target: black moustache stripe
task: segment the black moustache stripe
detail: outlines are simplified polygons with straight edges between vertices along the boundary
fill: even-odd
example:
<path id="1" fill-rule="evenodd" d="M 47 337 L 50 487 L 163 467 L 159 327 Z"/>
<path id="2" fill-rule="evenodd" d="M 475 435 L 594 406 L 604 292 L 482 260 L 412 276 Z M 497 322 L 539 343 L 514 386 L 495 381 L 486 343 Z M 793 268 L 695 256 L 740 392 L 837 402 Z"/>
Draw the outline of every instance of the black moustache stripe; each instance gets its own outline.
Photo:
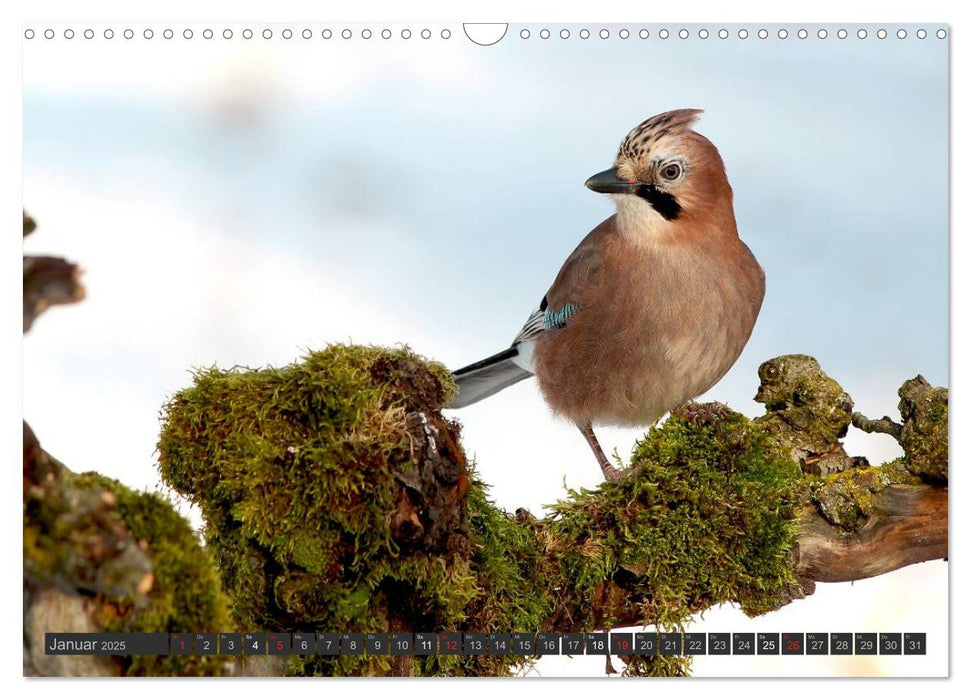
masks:
<path id="1" fill-rule="evenodd" d="M 676 220 L 681 213 L 683 209 L 674 196 L 670 193 L 659 190 L 653 185 L 639 184 L 635 190 L 635 194 L 644 199 L 663 217 L 667 220 Z"/>

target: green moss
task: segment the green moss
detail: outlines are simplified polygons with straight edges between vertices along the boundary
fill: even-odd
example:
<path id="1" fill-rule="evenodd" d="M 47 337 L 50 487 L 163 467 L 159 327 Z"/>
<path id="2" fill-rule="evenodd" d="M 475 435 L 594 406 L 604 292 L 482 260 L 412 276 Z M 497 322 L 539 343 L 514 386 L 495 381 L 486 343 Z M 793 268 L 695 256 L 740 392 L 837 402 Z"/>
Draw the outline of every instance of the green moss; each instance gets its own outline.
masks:
<path id="1" fill-rule="evenodd" d="M 23 554 L 25 579 L 36 585 L 61 587 L 66 590 L 80 590 L 117 597 L 133 593 L 151 570 L 151 562 L 132 539 L 114 506 L 114 499 L 99 486 L 78 482 L 78 477 L 37 448 L 41 455 L 54 466 L 40 483 L 27 486 L 25 481 L 23 516 Z"/>
<path id="2" fill-rule="evenodd" d="M 737 602 L 749 616 L 780 608 L 782 591 L 794 580 L 789 558 L 796 536 L 795 507 L 805 495 L 806 483 L 797 465 L 776 450 L 765 429 L 736 413 L 728 418 L 696 427 L 675 416 L 653 429 L 636 448 L 632 462 L 635 475 L 617 483 L 605 483 L 597 492 L 571 492 L 571 500 L 556 504 L 557 518 L 549 525 L 548 546 L 558 554 L 563 580 L 576 582 L 575 596 L 604 596 L 604 581 L 621 581 L 627 593 L 626 604 L 639 604 L 644 614 L 641 622 L 677 630 L 695 613 L 724 602 Z M 577 625 L 610 625 L 612 620 L 576 620 Z"/>
<path id="3" fill-rule="evenodd" d="M 553 610 L 551 599 L 536 595 L 536 582 L 544 579 L 546 562 L 541 548 L 537 546 L 539 522 L 524 513 L 519 517 L 513 516 L 498 508 L 488 500 L 485 483 L 475 480 L 467 498 L 476 553 L 473 563 L 480 587 L 489 594 L 475 613 L 480 632 L 503 632 L 511 630 L 526 632 L 540 632 Z"/>
<path id="4" fill-rule="evenodd" d="M 488 499 L 487 484 L 474 478 L 466 499 L 475 554 L 470 563 L 475 574 L 478 594 L 467 606 L 469 631 L 505 633 L 514 631 L 536 633 L 550 630 L 545 626 L 555 607 L 554 599 L 545 585 L 548 561 L 539 543 L 541 523 L 524 511 L 512 516 L 496 506 Z M 509 675 L 533 662 L 535 657 L 514 656 L 496 657 L 485 656 L 475 657 L 469 656 L 460 660 L 457 667 L 464 675 L 495 676 Z"/>
<path id="5" fill-rule="evenodd" d="M 690 675 L 690 658 L 686 657 L 664 656 L 657 655 L 648 657 L 640 656 L 632 657 L 630 662 L 624 670 L 622 675 L 630 677 L 682 677 Z"/>
<path id="6" fill-rule="evenodd" d="M 110 478 L 94 473 L 87 473 L 73 477 L 76 487 L 105 489 L 115 495 L 117 512 L 131 536 L 143 544 L 152 562 L 152 586 L 145 596 L 135 595 L 118 598 L 101 597 L 96 621 L 108 632 L 225 632 L 233 629 L 213 560 L 199 542 L 189 523 L 174 510 L 173 506 L 158 494 L 135 491 Z M 123 674 L 136 676 L 205 676 L 220 675 L 226 671 L 223 661 L 213 656 L 171 656 L 122 656 Z"/>
<path id="7" fill-rule="evenodd" d="M 676 417 L 651 430 L 635 451 L 631 478 L 590 491 L 569 492 L 569 499 L 553 506 L 553 516 L 540 520 L 524 512 L 510 515 L 489 502 L 487 488 L 468 468 L 458 440 L 458 425 L 442 419 L 440 410 L 453 390 L 449 373 L 403 349 L 332 346 L 281 369 L 209 369 L 197 373 L 194 386 L 178 393 L 166 406 L 159 448 L 162 477 L 203 509 L 207 536 L 241 627 L 266 630 L 532 632 L 605 630 L 636 613 L 641 622 L 666 630 L 681 629 L 693 614 L 723 602 L 736 602 L 750 615 L 778 608 L 792 576 L 789 555 L 795 541 L 794 506 L 807 496 L 799 466 L 769 436 L 769 429 L 737 414 L 699 426 Z M 412 659 L 410 673 L 417 675 L 504 675 L 535 660 L 527 657 L 437 656 Z M 286 672 L 301 675 L 377 675 L 395 671 L 388 657 L 291 658 Z M 689 659 L 660 657 L 634 661 L 627 672 L 633 675 L 684 675 Z"/>
<path id="8" fill-rule="evenodd" d="M 442 419 L 439 410 L 455 392 L 450 373 L 441 365 L 424 360 L 407 350 L 334 345 L 283 368 L 221 370 L 212 368 L 196 373 L 194 386 L 175 395 L 165 407 L 159 450 L 163 479 L 201 507 L 206 520 L 206 539 L 214 550 L 235 617 L 244 628 L 289 631 L 313 629 L 358 632 L 386 631 L 390 628 L 431 631 L 455 628 L 464 621 L 468 604 L 479 592 L 469 559 L 471 552 L 462 500 L 468 485 L 464 456 L 457 442 L 458 427 Z M 310 675 L 374 675 L 388 672 L 388 659 L 348 656 L 291 661 L 289 672 Z M 439 672 L 424 661 L 415 663 L 423 673 Z"/>

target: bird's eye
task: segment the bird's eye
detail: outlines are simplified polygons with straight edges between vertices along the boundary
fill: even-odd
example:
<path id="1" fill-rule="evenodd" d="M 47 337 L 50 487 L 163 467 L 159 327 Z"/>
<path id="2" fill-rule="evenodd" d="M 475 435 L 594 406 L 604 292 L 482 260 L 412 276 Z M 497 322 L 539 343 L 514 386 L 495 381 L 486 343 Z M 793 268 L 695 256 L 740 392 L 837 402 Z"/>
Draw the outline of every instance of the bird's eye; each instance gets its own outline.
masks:
<path id="1" fill-rule="evenodd" d="M 661 170 L 661 176 L 666 180 L 672 181 L 677 179 L 681 175 L 682 171 L 681 165 L 677 163 L 670 163 Z"/>

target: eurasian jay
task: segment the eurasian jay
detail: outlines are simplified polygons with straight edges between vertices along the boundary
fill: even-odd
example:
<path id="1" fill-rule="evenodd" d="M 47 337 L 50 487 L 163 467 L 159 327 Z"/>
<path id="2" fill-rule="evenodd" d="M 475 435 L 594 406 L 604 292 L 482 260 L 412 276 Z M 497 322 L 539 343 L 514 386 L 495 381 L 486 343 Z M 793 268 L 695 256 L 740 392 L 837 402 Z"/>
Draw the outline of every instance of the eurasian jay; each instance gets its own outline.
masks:
<path id="1" fill-rule="evenodd" d="M 751 333 L 764 298 L 764 271 L 737 233 L 732 193 L 719 152 L 709 140 L 691 129 L 701 110 L 683 109 L 652 116 L 633 129 L 621 144 L 613 167 L 586 180 L 586 188 L 612 196 L 617 212 L 594 228 L 568 257 L 545 296 L 508 349 L 454 372 L 459 392 L 447 408 L 465 407 L 533 375 L 552 411 L 573 421 L 584 435 L 608 480 L 619 480 L 624 473 L 610 464 L 593 431 L 593 424 L 636 426 L 653 424 L 660 416 L 711 388 L 737 360 Z"/>

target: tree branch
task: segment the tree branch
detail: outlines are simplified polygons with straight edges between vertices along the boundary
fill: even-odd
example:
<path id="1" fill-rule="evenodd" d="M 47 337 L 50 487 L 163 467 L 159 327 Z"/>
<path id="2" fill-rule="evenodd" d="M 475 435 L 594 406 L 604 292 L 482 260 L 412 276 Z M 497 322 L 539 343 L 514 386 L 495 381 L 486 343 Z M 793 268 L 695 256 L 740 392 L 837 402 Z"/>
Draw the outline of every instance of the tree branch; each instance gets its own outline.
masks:
<path id="1" fill-rule="evenodd" d="M 818 582 L 845 582 L 877 576 L 915 563 L 948 558 L 948 488 L 923 485 L 890 485 L 873 495 L 873 511 L 863 528 L 853 533 L 830 525 L 815 507 L 806 507 L 800 513 L 796 570 L 799 576 Z"/>
<path id="2" fill-rule="evenodd" d="M 62 258 L 47 256 L 30 256 L 24 255 L 23 260 L 24 287 L 23 292 L 23 333 L 29 331 L 37 317 L 48 308 L 53 305 L 74 303 L 83 299 L 85 294 L 84 288 L 80 283 L 81 270 L 75 265 Z M 23 217 L 23 236 L 26 237 L 37 228 L 33 219 L 24 212 Z"/>
<path id="3" fill-rule="evenodd" d="M 861 430 L 868 433 L 882 433 L 890 435 L 898 440 L 902 429 L 902 425 L 885 416 L 881 419 L 869 419 L 863 414 L 855 411 L 852 415 L 852 425 Z"/>
<path id="4" fill-rule="evenodd" d="M 521 509 L 511 516 L 489 502 L 485 484 L 467 473 L 457 425 L 440 417 L 440 406 L 447 404 L 449 374 L 408 352 L 335 345 L 281 369 L 206 371 L 167 404 L 159 450 L 163 479 L 201 506 L 242 624 L 374 629 L 410 629 L 488 631 L 576 631 L 648 624 L 678 630 L 691 616 L 720 603 L 734 602 L 750 615 L 764 614 L 812 593 L 815 581 L 844 581 L 876 575 L 913 563 L 947 556 L 947 392 L 917 377 L 900 387 L 904 459 L 875 467 L 845 452 L 842 442 L 853 416 L 853 399 L 808 356 L 786 355 L 762 364 L 758 397 L 767 412 L 753 421 L 722 406 L 684 406 L 640 442 L 624 479 L 566 495 L 546 518 L 537 518 Z M 505 672 L 509 659 L 467 657 L 412 660 L 410 670 L 397 663 L 394 673 L 488 675 Z M 297 672 L 319 674 L 385 674 L 393 671 L 372 659 L 314 659 Z M 660 657 L 628 666 L 627 673 L 685 674 L 686 661 Z M 368 442 L 385 447 L 361 457 L 355 447 Z M 312 557 L 296 555 L 313 541 Z M 385 549 L 384 536 L 394 541 L 397 553 Z M 298 429 L 306 419 L 315 427 L 309 433 Z"/>

